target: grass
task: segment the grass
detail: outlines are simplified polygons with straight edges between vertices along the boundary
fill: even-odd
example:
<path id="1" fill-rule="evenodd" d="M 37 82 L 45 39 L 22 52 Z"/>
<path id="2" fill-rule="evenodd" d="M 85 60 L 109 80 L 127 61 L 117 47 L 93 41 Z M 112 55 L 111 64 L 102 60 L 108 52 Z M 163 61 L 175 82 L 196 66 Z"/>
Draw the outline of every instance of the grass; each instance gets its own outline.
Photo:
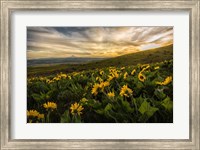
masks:
<path id="1" fill-rule="evenodd" d="M 44 66 L 40 66 L 28 67 L 27 69 L 27 73 L 28 77 L 33 76 L 45 75 L 56 74 L 60 72 L 66 73 L 77 72 L 85 70 L 90 70 L 98 68 L 100 69 L 101 68 L 112 66 L 119 67 L 124 66 L 141 64 L 159 62 L 166 60 L 170 60 L 173 59 L 173 45 L 169 45 L 169 46 L 162 47 L 154 49 L 148 50 L 130 54 L 124 55 L 117 57 L 104 60 L 100 61 L 92 62 L 85 64 L 63 64 Z"/>

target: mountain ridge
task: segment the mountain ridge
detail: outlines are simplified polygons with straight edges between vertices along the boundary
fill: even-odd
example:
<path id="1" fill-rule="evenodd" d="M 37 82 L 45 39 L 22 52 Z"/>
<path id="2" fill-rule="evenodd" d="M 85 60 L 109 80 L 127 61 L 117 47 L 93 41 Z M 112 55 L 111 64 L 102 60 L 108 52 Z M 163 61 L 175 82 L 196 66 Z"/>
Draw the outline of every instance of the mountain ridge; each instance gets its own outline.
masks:
<path id="1" fill-rule="evenodd" d="M 119 67 L 131 65 L 144 64 L 149 63 L 160 62 L 165 60 L 169 60 L 173 59 L 173 44 L 168 46 L 152 49 L 146 50 L 134 53 L 124 55 L 112 58 L 96 61 L 92 61 L 87 63 L 81 64 L 57 64 L 48 66 L 38 67 L 28 67 L 27 72 L 28 76 L 34 75 L 38 75 L 55 74 L 61 72 L 63 72 L 68 73 L 81 71 L 86 70 L 90 70 L 98 68 L 100 69 L 101 68 L 113 66 Z"/>

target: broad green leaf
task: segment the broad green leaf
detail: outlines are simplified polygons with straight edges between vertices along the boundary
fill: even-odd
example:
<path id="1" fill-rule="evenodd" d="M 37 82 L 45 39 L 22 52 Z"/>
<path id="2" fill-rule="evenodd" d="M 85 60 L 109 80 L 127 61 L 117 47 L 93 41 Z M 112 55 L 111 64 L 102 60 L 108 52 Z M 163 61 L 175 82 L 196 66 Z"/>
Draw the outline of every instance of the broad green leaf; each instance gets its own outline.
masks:
<path id="1" fill-rule="evenodd" d="M 32 96 L 34 100 L 39 101 L 41 100 L 41 98 L 39 94 L 33 93 Z"/>
<path id="2" fill-rule="evenodd" d="M 100 110 L 95 110 L 95 112 L 102 115 L 103 113 L 104 115 L 104 110 L 102 109 L 98 109 Z"/>
<path id="3" fill-rule="evenodd" d="M 111 110 L 112 108 L 112 106 L 109 102 L 109 105 L 108 103 L 104 109 L 105 112 Z"/>
<path id="4" fill-rule="evenodd" d="M 66 110 L 61 117 L 61 123 L 67 123 L 71 122 L 71 119 L 69 114 L 69 110 Z"/>
<path id="5" fill-rule="evenodd" d="M 173 108 L 173 101 L 170 101 L 172 100 L 168 97 L 166 98 L 162 101 L 162 106 L 166 107 L 164 108 L 167 109 L 169 111 L 171 111 Z"/>
<path id="6" fill-rule="evenodd" d="M 122 100 L 122 104 L 124 108 L 126 111 L 131 113 L 134 112 L 134 108 L 131 108 L 130 104 L 129 103 L 129 102 Z"/>
<path id="7" fill-rule="evenodd" d="M 151 115 L 152 117 L 153 115 L 158 109 L 158 108 L 150 106 L 150 104 L 145 100 L 142 104 L 139 109 L 139 112 L 144 115 L 145 113 L 150 119 Z"/>
<path id="8" fill-rule="evenodd" d="M 72 117 L 74 118 L 73 119 L 75 123 L 81 123 L 81 116 L 77 115 Z"/>
<path id="9" fill-rule="evenodd" d="M 154 92 L 154 93 L 158 99 L 163 100 L 166 96 L 166 95 L 163 90 L 165 89 L 156 89 Z"/>
<path id="10" fill-rule="evenodd" d="M 70 122 L 77 123 L 81 123 L 81 116 L 79 115 L 73 115 L 72 117 L 72 121 Z"/>

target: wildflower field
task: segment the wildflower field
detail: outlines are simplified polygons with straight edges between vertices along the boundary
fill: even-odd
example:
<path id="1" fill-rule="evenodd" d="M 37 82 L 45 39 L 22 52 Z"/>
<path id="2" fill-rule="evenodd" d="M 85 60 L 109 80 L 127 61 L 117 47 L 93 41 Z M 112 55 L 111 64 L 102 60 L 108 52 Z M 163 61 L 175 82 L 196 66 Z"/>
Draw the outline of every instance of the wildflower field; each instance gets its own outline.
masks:
<path id="1" fill-rule="evenodd" d="M 161 62 L 146 64 L 140 64 L 132 66 L 130 65 L 122 67 L 107 67 L 99 69 L 74 72 L 66 74 L 61 72 L 56 75 L 51 75 L 31 77 L 27 78 L 27 122 L 30 123 L 169 123 L 173 122 L 173 60 L 167 60 Z"/>

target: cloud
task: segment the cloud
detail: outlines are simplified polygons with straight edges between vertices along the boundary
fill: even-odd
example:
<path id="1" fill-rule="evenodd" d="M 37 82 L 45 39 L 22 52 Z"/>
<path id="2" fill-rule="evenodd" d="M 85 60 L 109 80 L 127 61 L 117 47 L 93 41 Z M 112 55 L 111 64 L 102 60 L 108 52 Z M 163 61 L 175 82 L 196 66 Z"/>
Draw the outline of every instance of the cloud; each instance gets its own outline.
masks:
<path id="1" fill-rule="evenodd" d="M 139 51 L 171 44 L 173 43 L 173 27 L 27 27 L 27 47 L 28 59 L 42 58 L 55 57 L 71 57 L 72 55 L 78 57 L 113 57 L 129 53 L 133 53 Z"/>

